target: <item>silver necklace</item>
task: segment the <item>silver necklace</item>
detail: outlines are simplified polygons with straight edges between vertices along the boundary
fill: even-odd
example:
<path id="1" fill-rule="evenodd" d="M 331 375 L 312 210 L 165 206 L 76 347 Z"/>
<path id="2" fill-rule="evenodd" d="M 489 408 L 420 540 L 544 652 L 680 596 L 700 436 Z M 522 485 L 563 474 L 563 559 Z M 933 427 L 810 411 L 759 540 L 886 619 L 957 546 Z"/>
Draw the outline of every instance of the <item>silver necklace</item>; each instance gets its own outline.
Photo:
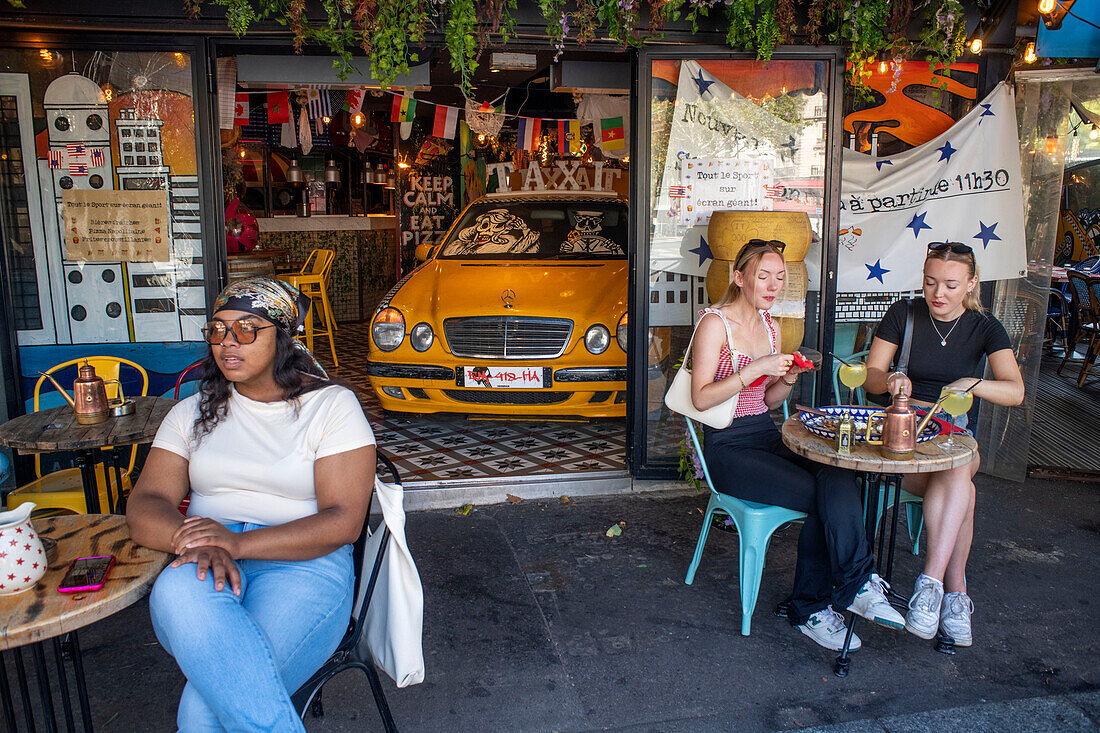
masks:
<path id="1" fill-rule="evenodd" d="M 945 336 L 939 330 L 934 319 L 929 311 L 929 317 L 934 329 L 940 338 L 941 347 L 945 347 L 948 338 L 961 320 L 963 314 L 956 318 L 954 323 Z"/>

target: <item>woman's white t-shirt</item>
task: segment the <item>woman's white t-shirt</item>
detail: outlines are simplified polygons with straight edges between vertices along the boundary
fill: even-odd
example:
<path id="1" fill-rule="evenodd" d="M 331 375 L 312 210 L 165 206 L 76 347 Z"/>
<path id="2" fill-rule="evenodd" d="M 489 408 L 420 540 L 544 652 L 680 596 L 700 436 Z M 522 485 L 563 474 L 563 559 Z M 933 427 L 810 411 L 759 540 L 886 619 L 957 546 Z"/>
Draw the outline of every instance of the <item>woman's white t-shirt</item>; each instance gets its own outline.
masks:
<path id="1" fill-rule="evenodd" d="M 191 499 L 188 515 L 207 517 L 222 523 L 248 522 L 267 526 L 283 524 L 318 512 L 314 481 L 315 460 L 375 443 L 373 432 L 353 391 L 333 385 L 306 393 L 299 398 L 297 413 L 291 402 L 262 403 L 247 398 L 232 389 L 226 416 L 220 419 L 213 431 L 196 441 L 193 427 L 199 412 L 200 393 L 177 403 L 164 419 L 152 444 L 188 459 Z"/>

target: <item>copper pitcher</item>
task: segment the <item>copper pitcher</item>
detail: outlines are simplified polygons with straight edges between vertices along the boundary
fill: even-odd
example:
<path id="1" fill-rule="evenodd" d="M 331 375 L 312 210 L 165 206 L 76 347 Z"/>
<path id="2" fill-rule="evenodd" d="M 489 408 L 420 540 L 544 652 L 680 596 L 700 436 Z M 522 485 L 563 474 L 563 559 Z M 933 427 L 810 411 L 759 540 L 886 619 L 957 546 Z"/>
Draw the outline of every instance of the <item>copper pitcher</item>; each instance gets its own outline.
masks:
<path id="1" fill-rule="evenodd" d="M 107 420 L 109 412 L 105 381 L 97 375 L 94 368 L 85 360 L 84 364 L 78 368 L 78 376 L 73 385 L 73 396 L 69 395 L 51 375 L 41 372 L 39 373 L 49 380 L 73 409 L 79 424 L 88 425 L 101 423 Z"/>
<path id="2" fill-rule="evenodd" d="M 893 398 L 890 406 L 882 413 L 877 413 L 869 416 L 866 428 L 865 443 L 872 445 L 882 445 L 883 457 L 892 460 L 906 460 L 912 458 L 915 452 L 918 429 L 915 412 L 909 404 L 909 396 L 902 391 Z M 875 440 L 871 438 L 875 418 L 880 420 L 881 439 Z M 920 427 L 925 426 L 923 421 Z"/>

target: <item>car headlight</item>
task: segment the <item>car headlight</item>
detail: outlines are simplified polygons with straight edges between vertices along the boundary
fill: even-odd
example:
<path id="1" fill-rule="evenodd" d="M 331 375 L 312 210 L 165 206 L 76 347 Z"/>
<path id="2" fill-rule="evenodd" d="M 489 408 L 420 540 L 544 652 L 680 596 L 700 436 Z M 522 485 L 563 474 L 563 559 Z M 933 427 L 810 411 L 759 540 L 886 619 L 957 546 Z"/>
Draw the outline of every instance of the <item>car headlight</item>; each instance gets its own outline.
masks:
<path id="1" fill-rule="evenodd" d="M 423 352 L 429 349 L 433 342 L 434 338 L 434 333 L 432 328 L 427 322 L 421 322 L 414 326 L 410 333 L 410 342 L 414 349 L 419 352 Z"/>
<path id="2" fill-rule="evenodd" d="M 392 351 L 400 345 L 405 336 L 405 324 L 403 315 L 396 308 L 386 307 L 375 316 L 371 329 L 372 338 L 376 346 L 383 351 Z"/>
<path id="3" fill-rule="evenodd" d="M 616 340 L 621 349 L 625 352 L 627 351 L 628 341 L 628 314 L 624 313 L 618 323 L 616 330 Z"/>
<path id="4" fill-rule="evenodd" d="M 607 328 L 600 324 L 597 324 L 590 327 L 585 335 L 585 345 L 589 352 L 597 355 L 603 353 L 608 347 L 610 343 L 610 333 Z"/>

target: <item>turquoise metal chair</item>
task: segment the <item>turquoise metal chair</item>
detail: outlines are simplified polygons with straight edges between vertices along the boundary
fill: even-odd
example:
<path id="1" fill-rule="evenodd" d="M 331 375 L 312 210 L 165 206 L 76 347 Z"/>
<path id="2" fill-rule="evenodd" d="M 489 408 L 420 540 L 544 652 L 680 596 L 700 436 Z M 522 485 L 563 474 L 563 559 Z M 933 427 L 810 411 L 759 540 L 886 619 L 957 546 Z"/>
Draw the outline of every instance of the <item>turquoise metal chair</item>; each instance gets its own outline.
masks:
<path id="1" fill-rule="evenodd" d="M 923 526 L 923 498 L 908 492 L 901 488 L 900 505 L 905 509 L 912 554 L 919 555 L 919 541 Z M 876 539 L 884 512 L 888 511 L 892 507 L 894 498 L 892 487 L 880 494 L 876 516 Z"/>
<path id="2" fill-rule="evenodd" d="M 714 514 L 718 512 L 727 514 L 733 521 L 737 529 L 739 548 L 739 579 L 742 613 L 741 635 L 748 636 L 750 632 L 751 617 L 756 604 L 766 554 L 772 534 L 783 524 L 805 518 L 807 514 L 790 509 L 742 500 L 719 492 L 714 488 L 704 456 L 696 427 L 690 419 L 685 419 L 690 437 L 710 491 L 710 497 L 693 557 L 685 579 L 686 584 L 691 585 L 701 559 Z"/>

